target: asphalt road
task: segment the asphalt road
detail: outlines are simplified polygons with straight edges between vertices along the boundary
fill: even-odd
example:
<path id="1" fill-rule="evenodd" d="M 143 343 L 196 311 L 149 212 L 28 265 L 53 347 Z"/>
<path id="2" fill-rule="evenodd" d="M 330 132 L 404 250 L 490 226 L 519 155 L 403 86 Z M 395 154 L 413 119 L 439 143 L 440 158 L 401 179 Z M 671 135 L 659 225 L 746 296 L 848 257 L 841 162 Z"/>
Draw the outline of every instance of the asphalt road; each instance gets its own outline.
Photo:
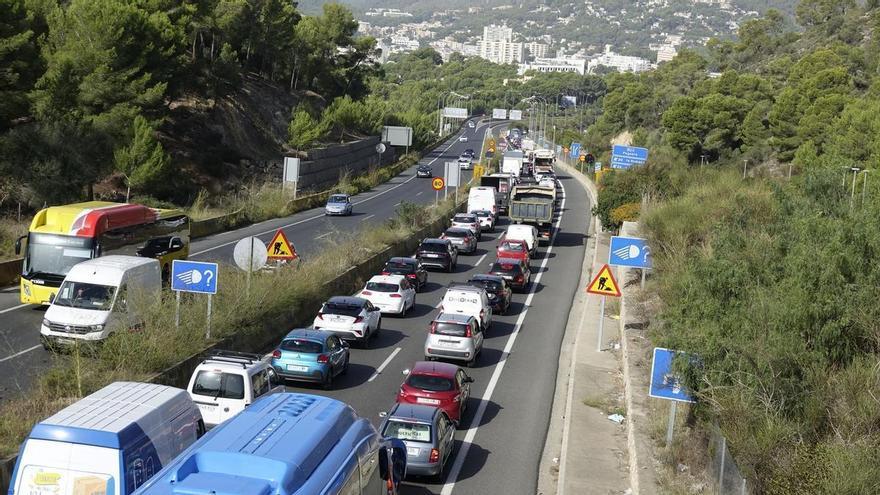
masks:
<path id="1" fill-rule="evenodd" d="M 435 195 L 430 179 L 415 177 L 415 165 L 386 183 L 379 185 L 372 190 L 353 196 L 354 206 L 353 215 L 348 217 L 325 217 L 323 207 L 304 211 L 287 217 L 266 221 L 239 229 L 196 240 L 191 245 L 191 259 L 232 263 L 234 246 L 237 241 L 248 236 L 256 236 L 267 244 L 279 228 L 283 228 L 287 237 L 295 246 L 297 252 L 306 258 L 342 232 L 353 232 L 372 223 L 379 223 L 395 216 L 398 203 L 402 201 L 424 204 L 434 201 Z M 22 305 L 19 300 L 19 287 L 0 289 L 0 400 L 25 392 L 36 376 L 50 365 L 52 357 L 39 343 L 39 329 L 45 310 L 42 306 Z M 420 162 L 430 164 L 436 176 L 443 176 L 444 161 L 455 161 L 465 149 L 471 148 L 479 153 L 487 129 L 499 124 L 478 123 L 474 129 L 465 126 L 448 140 L 426 155 Z M 470 172 L 462 172 L 462 180 L 470 180 Z M 468 142 L 460 142 L 458 137 L 463 134 L 468 137 Z"/>

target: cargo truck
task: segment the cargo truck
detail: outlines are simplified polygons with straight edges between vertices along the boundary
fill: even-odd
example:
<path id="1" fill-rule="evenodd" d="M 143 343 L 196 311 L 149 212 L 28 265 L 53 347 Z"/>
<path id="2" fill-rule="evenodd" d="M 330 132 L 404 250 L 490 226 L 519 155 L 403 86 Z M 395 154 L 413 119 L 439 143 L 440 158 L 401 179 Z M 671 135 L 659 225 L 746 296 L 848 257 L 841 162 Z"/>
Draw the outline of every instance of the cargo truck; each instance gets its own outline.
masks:
<path id="1" fill-rule="evenodd" d="M 492 174 L 488 176 L 484 176 L 480 178 L 480 186 L 487 187 L 494 187 L 496 190 L 496 206 L 499 214 L 506 214 L 508 210 L 509 206 L 510 193 L 513 186 L 514 180 L 510 174 L 502 173 Z"/>
<path id="2" fill-rule="evenodd" d="M 544 187 L 536 185 L 521 184 L 513 187 L 511 194 L 509 210 L 509 217 L 512 223 L 534 225 L 538 230 L 540 241 L 546 242 L 550 240 L 556 196 L 556 189 L 551 187 Z"/>
<path id="3" fill-rule="evenodd" d="M 512 175 L 517 178 L 519 178 L 522 172 L 522 168 L 524 156 L 523 151 L 514 150 L 510 151 L 506 151 L 503 155 L 501 168 L 503 173 Z"/>

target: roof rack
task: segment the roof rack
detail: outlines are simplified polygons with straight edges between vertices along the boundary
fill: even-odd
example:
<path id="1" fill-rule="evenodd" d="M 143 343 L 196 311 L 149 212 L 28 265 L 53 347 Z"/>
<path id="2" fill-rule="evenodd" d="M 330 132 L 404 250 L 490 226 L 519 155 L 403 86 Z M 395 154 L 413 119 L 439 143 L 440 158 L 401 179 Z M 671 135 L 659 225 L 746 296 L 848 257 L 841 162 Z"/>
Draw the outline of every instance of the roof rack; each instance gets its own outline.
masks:
<path id="1" fill-rule="evenodd" d="M 446 288 L 468 289 L 475 290 L 480 290 L 480 288 L 474 286 L 467 282 L 457 282 L 453 281 L 448 284 Z"/>
<path id="2" fill-rule="evenodd" d="M 248 365 L 253 364 L 262 360 L 262 356 L 260 354 L 226 350 L 215 350 L 205 358 L 205 362 L 211 361 L 216 362 L 220 362 L 241 365 L 243 369 L 247 369 Z"/>

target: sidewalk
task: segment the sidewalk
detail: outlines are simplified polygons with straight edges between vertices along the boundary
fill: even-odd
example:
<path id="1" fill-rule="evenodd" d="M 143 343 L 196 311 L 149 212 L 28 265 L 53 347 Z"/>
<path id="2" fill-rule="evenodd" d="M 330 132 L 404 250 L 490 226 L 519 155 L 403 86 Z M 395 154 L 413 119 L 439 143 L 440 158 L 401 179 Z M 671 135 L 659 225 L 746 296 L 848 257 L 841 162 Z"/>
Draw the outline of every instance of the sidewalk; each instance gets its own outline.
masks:
<path id="1" fill-rule="evenodd" d="M 633 486 L 630 473 L 630 450 L 627 446 L 628 418 L 621 425 L 609 419 L 609 415 L 617 413 L 626 416 L 622 368 L 620 362 L 620 340 L 619 300 L 607 297 L 601 347 L 598 339 L 601 297 L 585 293 L 584 289 L 608 257 L 609 234 L 600 232 L 595 217 L 591 223 L 586 254 L 581 274 L 580 288 L 573 301 L 560 356 L 560 365 L 551 421 L 544 450 L 544 457 L 539 474 L 539 492 L 543 495 L 558 494 L 562 495 L 639 493 L 638 486 Z M 596 190 L 592 182 L 565 164 L 557 162 L 560 168 L 580 182 L 595 200 Z"/>

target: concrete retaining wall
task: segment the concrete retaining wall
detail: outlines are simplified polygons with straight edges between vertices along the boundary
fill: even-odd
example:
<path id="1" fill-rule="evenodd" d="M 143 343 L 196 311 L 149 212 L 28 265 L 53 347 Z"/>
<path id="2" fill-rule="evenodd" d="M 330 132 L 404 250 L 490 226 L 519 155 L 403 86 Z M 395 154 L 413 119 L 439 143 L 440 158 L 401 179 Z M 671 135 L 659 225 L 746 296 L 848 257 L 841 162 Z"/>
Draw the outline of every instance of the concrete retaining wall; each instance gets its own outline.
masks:
<path id="1" fill-rule="evenodd" d="M 338 182 L 339 176 L 347 170 L 353 175 L 362 175 L 370 168 L 393 163 L 396 159 L 396 152 L 394 147 L 388 145 L 379 162 L 379 156 L 375 148 L 380 142 L 380 136 L 375 136 L 353 142 L 325 148 L 309 150 L 306 157 L 301 162 L 298 188 L 302 190 L 318 190 L 329 187 Z"/>

